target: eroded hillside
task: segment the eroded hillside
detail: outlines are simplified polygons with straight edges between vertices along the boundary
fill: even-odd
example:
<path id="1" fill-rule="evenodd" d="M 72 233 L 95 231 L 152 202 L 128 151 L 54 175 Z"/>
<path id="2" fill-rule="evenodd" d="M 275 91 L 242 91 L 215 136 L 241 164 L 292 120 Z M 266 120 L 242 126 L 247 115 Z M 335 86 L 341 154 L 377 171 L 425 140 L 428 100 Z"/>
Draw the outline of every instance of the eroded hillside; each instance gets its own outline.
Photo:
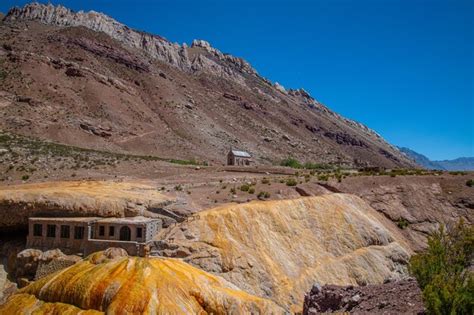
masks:
<path id="1" fill-rule="evenodd" d="M 247 204 L 222 206 L 211 210 L 204 211 L 159 236 L 162 241 L 157 242 L 160 254 L 166 256 L 179 257 L 202 269 L 219 275 L 250 293 L 271 299 L 283 306 L 292 306 L 294 310 L 300 309 L 304 295 L 314 282 L 346 285 L 350 284 L 359 285 L 370 283 L 382 283 L 384 279 L 400 277 L 406 273 L 405 266 L 411 251 L 407 243 L 394 225 L 358 197 L 342 194 L 331 194 L 322 196 L 279 201 L 253 202 Z"/>
<path id="2" fill-rule="evenodd" d="M 61 6 L 30 4 L 21 9 L 12 9 L 0 25 L 0 77 L 2 89 L 0 93 L 0 128 L 19 134 L 35 136 L 81 147 L 155 155 L 168 158 L 194 158 L 219 164 L 224 162 L 226 153 L 230 146 L 248 150 L 259 163 L 276 163 L 290 155 L 309 161 L 354 166 L 375 165 L 389 167 L 414 166 L 412 162 L 370 129 L 356 122 L 343 118 L 315 100 L 305 90 L 286 90 L 263 78 L 244 60 L 222 53 L 203 41 L 196 41 L 190 46 L 174 44 L 158 36 L 137 32 L 100 13 L 73 12 Z"/>
<path id="3" fill-rule="evenodd" d="M 22 289 L 0 308 L 1 314 L 11 314 L 23 312 L 58 313 L 68 312 L 73 314 L 85 312 L 80 314 L 112 313 L 161 314 L 282 314 L 283 310 L 270 301 L 247 294 L 223 279 L 205 272 L 176 259 L 124 257 L 116 250 L 109 250 L 105 252 L 98 252 L 62 271 L 41 279 Z"/>

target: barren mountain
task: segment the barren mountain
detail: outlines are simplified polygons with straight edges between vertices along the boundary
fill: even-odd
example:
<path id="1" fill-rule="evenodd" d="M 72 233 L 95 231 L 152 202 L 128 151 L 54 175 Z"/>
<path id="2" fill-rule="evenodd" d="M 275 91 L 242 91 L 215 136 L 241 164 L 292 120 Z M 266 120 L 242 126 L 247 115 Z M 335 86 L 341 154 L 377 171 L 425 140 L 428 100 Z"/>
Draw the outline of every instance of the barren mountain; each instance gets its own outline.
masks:
<path id="1" fill-rule="evenodd" d="M 313 98 L 304 89 L 288 90 L 262 77 L 244 60 L 221 52 L 205 41 L 195 40 L 190 46 L 175 44 L 159 36 L 135 31 L 105 15 L 95 12 L 73 12 L 63 7 L 33 3 L 21 8 L 12 8 L 0 25 L 0 128 L 15 133 L 77 146 L 112 151 L 155 155 L 160 157 L 195 159 L 219 164 L 225 161 L 224 155 L 231 146 L 248 150 L 259 163 L 275 163 L 290 155 L 306 161 L 356 166 L 408 167 L 416 165 L 373 131 L 357 122 L 341 117 Z"/>

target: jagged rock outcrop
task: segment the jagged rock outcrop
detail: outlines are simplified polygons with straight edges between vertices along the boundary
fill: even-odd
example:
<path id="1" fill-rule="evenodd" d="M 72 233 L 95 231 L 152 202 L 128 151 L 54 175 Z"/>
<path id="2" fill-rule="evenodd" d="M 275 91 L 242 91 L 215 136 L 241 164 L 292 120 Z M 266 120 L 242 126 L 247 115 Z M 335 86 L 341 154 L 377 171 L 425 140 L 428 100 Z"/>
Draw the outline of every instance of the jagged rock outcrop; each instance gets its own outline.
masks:
<path id="1" fill-rule="evenodd" d="M 106 255 L 102 252 L 98 252 L 62 271 L 41 279 L 20 290 L 18 294 L 11 297 L 0 309 L 1 314 L 12 314 L 20 312 L 45 311 L 60 313 L 66 310 L 73 312 L 88 310 L 91 314 L 99 313 L 184 314 L 283 314 L 283 310 L 270 301 L 248 294 L 221 278 L 205 272 L 177 259 L 127 257 Z"/>
<path id="2" fill-rule="evenodd" d="M 66 255 L 58 249 L 50 250 L 43 252 L 41 250 L 28 248 L 18 253 L 15 262 L 15 276 L 18 282 L 25 282 L 39 279 L 60 270 L 68 267 L 80 260 L 80 256 L 70 255 Z"/>
<path id="3" fill-rule="evenodd" d="M 359 285 L 371 283 L 380 283 L 389 278 L 398 278 L 406 274 L 406 266 L 410 250 L 397 228 L 358 197 L 344 194 L 330 194 L 322 196 L 278 201 L 257 201 L 239 205 L 228 205 L 205 211 L 163 233 L 160 237 L 162 241 L 156 242 L 156 251 L 162 255 L 182 258 L 186 261 L 207 271 L 220 275 L 250 293 L 271 299 L 281 305 L 291 306 L 294 311 L 300 310 L 304 293 L 308 291 L 314 281 L 343 285 Z"/>
<path id="4" fill-rule="evenodd" d="M 367 314 L 371 313 L 382 314 L 425 314 L 425 309 L 423 305 L 422 293 L 414 277 L 398 281 L 388 281 L 383 284 L 358 287 L 352 286 L 345 286 L 328 285 L 322 286 L 316 283 L 306 295 L 304 300 L 303 315 L 313 315 L 325 313 L 340 313 Z"/>
<path id="5" fill-rule="evenodd" d="M 98 32 L 102 32 L 121 42 L 127 46 L 140 49 L 149 56 L 168 63 L 185 71 L 198 71 L 203 70 L 228 79 L 235 79 L 239 77 L 236 81 L 244 85 L 244 78 L 240 76 L 237 72 L 231 71 L 233 67 L 238 71 L 253 75 L 257 74 L 250 64 L 241 58 L 235 57 L 228 54 L 224 54 L 211 46 L 208 42 L 201 40 L 194 40 L 191 47 L 198 47 L 202 48 L 219 60 L 229 63 L 232 67 L 226 67 L 214 62 L 202 54 L 193 60 L 189 58 L 187 50 L 187 45 L 180 45 L 169 41 L 159 36 L 133 30 L 119 22 L 103 14 L 94 11 L 86 12 L 81 11 L 74 12 L 62 6 L 46 5 L 36 3 L 32 3 L 20 8 L 14 8 L 9 11 L 5 19 L 8 22 L 19 20 L 33 20 L 52 25 L 63 26 L 82 26 Z M 96 47 L 93 51 L 97 51 Z M 142 65 L 139 69 L 143 69 Z"/>
<path id="6" fill-rule="evenodd" d="M 82 26 L 98 32 L 103 32 L 106 34 L 130 47 L 141 49 L 149 56 L 166 62 L 181 69 L 186 70 L 190 68 L 190 62 L 185 48 L 177 44 L 172 43 L 159 36 L 133 30 L 113 19 L 103 14 L 94 11 L 86 12 L 81 11 L 74 12 L 62 6 L 46 5 L 36 3 L 32 3 L 20 8 L 16 7 L 10 10 L 4 20 L 8 22 L 19 20 L 33 20 L 52 25 L 63 26 Z"/>
<path id="7" fill-rule="evenodd" d="M 150 209 L 163 207 L 174 200 L 161 194 L 154 187 L 137 183 L 127 182 L 97 181 L 69 181 L 67 182 L 52 182 L 6 186 L 0 188 L 0 227 L 3 231 L 26 228 L 28 217 L 41 215 L 56 216 L 100 216 L 104 217 L 113 216 L 117 217 L 143 215 L 156 216 Z"/>

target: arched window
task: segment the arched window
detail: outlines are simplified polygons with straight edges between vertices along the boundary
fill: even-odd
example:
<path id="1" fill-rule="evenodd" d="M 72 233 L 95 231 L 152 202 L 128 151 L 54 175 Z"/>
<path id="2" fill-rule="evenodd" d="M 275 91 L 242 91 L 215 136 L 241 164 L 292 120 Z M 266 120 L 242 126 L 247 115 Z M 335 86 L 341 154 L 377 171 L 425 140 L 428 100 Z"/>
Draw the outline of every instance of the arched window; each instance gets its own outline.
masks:
<path id="1" fill-rule="evenodd" d="M 129 227 L 128 226 L 124 226 L 120 228 L 120 240 L 125 241 L 130 241 L 131 239 L 131 231 Z"/>

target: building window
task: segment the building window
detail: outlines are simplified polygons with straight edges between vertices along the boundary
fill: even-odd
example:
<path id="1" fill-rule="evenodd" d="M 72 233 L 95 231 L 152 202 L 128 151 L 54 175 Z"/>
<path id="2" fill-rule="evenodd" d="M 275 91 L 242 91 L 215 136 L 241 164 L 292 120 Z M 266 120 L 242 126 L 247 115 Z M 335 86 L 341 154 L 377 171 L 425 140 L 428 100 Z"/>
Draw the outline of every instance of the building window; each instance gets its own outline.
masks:
<path id="1" fill-rule="evenodd" d="M 77 239 L 83 239 L 84 237 L 84 227 L 82 226 L 76 226 L 74 229 L 74 238 Z"/>
<path id="2" fill-rule="evenodd" d="M 99 226 L 99 236 L 104 236 L 105 234 L 105 227 L 103 226 Z"/>
<path id="3" fill-rule="evenodd" d="M 115 231 L 114 226 L 110 226 L 109 229 L 109 236 L 114 236 Z"/>
<path id="4" fill-rule="evenodd" d="M 138 238 L 142 238 L 142 229 L 141 227 L 137 227 L 136 232 L 136 237 Z"/>
<path id="5" fill-rule="evenodd" d="M 47 227 L 47 237 L 51 237 L 52 238 L 56 237 L 56 225 L 52 225 L 48 224 Z"/>
<path id="6" fill-rule="evenodd" d="M 70 238 L 70 226 L 66 225 L 61 225 L 61 227 L 60 234 L 61 238 Z"/>
<path id="7" fill-rule="evenodd" d="M 34 224 L 33 227 L 33 236 L 42 236 L 42 224 Z"/>

